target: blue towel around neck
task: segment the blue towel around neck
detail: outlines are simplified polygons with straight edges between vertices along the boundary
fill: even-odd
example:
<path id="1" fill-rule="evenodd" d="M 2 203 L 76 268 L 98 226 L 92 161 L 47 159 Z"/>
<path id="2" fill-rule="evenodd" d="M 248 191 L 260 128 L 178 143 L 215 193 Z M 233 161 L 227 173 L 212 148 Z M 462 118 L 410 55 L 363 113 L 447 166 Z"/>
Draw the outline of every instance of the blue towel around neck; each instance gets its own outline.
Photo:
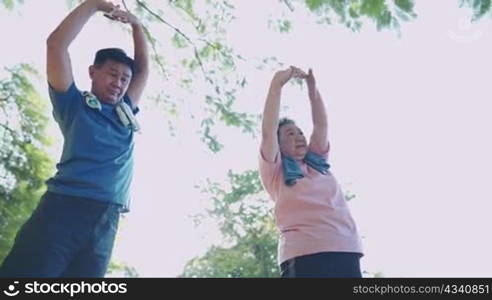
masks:
<path id="1" fill-rule="evenodd" d="M 296 160 L 288 156 L 282 155 L 282 166 L 285 184 L 288 186 L 292 186 L 296 184 L 297 180 L 305 177 Z M 330 166 L 323 157 L 313 152 L 309 151 L 305 155 L 304 161 L 306 164 L 322 174 L 327 174 Z"/>

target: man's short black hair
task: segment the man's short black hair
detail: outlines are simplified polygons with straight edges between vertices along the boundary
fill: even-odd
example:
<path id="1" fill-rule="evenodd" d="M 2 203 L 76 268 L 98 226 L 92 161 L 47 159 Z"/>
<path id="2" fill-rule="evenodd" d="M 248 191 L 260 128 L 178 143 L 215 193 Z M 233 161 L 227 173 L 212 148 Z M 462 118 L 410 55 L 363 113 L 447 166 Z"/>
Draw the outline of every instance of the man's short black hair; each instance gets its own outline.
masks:
<path id="1" fill-rule="evenodd" d="M 134 74 L 134 60 L 128 56 L 126 55 L 125 51 L 119 48 L 104 48 L 96 52 L 94 63 L 95 66 L 98 67 L 105 63 L 107 60 L 111 60 L 127 65 L 131 70 L 132 74 Z"/>

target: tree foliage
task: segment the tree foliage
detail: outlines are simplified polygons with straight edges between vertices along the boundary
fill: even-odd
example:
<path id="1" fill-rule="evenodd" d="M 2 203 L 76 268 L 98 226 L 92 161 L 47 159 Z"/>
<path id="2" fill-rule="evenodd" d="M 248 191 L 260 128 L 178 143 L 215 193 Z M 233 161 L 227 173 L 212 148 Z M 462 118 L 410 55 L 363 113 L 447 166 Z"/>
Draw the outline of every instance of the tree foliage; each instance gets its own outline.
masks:
<path id="1" fill-rule="evenodd" d="M 320 17 L 319 21 L 326 24 L 339 23 L 355 31 L 360 30 L 366 20 L 375 24 L 378 30 L 384 29 L 399 30 L 401 25 L 402 21 L 408 21 L 413 19 L 417 16 L 414 10 L 414 0 L 296 0 L 285 0 L 285 3 L 298 2 L 305 6 L 312 12 Z M 293 11 L 292 4 L 289 5 Z"/>
<path id="2" fill-rule="evenodd" d="M 21 4 L 25 1 L 23 0 L 1 0 L 0 3 L 1 4 L 6 8 L 10 10 L 12 10 L 17 4 Z"/>
<path id="3" fill-rule="evenodd" d="M 491 6 L 492 0 L 460 0 L 460 6 L 463 7 L 467 7 L 472 9 L 473 11 L 473 20 L 475 21 L 487 15 L 492 16 L 491 11 Z"/>
<path id="4" fill-rule="evenodd" d="M 276 262 L 277 238 L 278 234 L 273 221 L 272 203 L 264 193 L 260 181 L 258 171 L 247 171 L 240 174 L 236 174 L 230 171 L 228 175 L 228 181 L 229 187 L 224 187 L 218 183 L 208 182 L 206 187 L 202 190 L 211 200 L 212 208 L 207 211 L 207 216 L 215 219 L 218 223 L 224 239 L 222 245 L 213 245 L 204 256 L 195 258 L 188 262 L 181 277 L 278 277 L 278 268 Z"/>
<path id="5" fill-rule="evenodd" d="M 0 261 L 2 261 L 11 247 L 16 233 L 20 226 L 27 218 L 37 204 L 42 194 L 45 190 L 44 182 L 53 171 L 52 163 L 45 149 L 50 142 L 45 131 L 48 123 L 46 115 L 46 100 L 41 98 L 31 83 L 30 78 L 36 72 L 27 65 L 23 64 L 6 70 L 6 77 L 0 76 Z"/>
<path id="6" fill-rule="evenodd" d="M 122 278 L 120 277 L 131 278 L 135 278 L 139 277 L 139 275 L 137 271 L 134 267 L 129 266 L 124 263 L 115 261 L 116 260 L 112 260 L 109 265 L 105 277 L 117 277 Z"/>
<path id="7" fill-rule="evenodd" d="M 153 61 L 159 70 L 166 88 L 151 97 L 160 103 L 169 116 L 169 128 L 174 129 L 172 119 L 182 114 L 189 114 L 189 119 L 195 121 L 200 138 L 212 152 L 219 152 L 223 146 L 216 132 L 216 126 L 220 124 L 236 127 L 243 132 L 255 136 L 257 132 L 258 115 L 241 112 L 234 109 L 237 96 L 248 84 L 251 80 L 240 67 L 253 63 L 250 58 L 246 59 L 241 53 L 241 49 L 236 49 L 227 42 L 228 29 L 235 19 L 236 12 L 235 1 L 231 0 L 212 1 L 178 0 L 159 1 L 155 0 L 114 0 L 142 18 L 151 45 Z M 323 24 L 341 24 L 355 31 L 360 30 L 364 24 L 375 24 L 378 30 L 387 29 L 399 31 L 402 23 L 416 18 L 415 0 L 278 0 L 278 11 L 287 8 L 292 12 L 297 9 L 307 10 Z M 490 0 L 459 0 L 459 5 L 472 7 L 475 11 L 474 18 L 480 18 L 490 11 Z M 287 13 L 284 19 L 273 22 L 275 27 L 281 32 L 288 32 L 293 26 Z M 21 4 L 23 0 L 0 0 L 4 6 L 10 8 L 17 4 Z M 67 0 L 71 8 L 83 0 Z M 271 60 L 259 58 L 262 66 Z M 194 108 L 186 111 L 185 106 Z M 175 49 L 169 51 L 169 44 Z"/>
<path id="8" fill-rule="evenodd" d="M 228 1 L 194 1 L 190 0 L 160 1 L 142 1 L 138 0 L 133 2 L 125 1 L 126 7 L 144 20 L 153 53 L 152 57 L 159 69 L 162 76 L 170 90 L 180 90 L 180 93 L 169 93 L 163 92 L 153 97 L 158 101 L 166 103 L 168 107 L 167 111 L 173 111 L 178 114 L 184 112 L 176 109 L 176 103 L 185 103 L 194 108 L 189 114 L 190 119 L 197 119 L 199 123 L 199 132 L 201 139 L 212 152 L 219 152 L 223 146 L 213 128 L 218 124 L 240 128 L 244 133 L 255 134 L 258 116 L 236 111 L 234 105 L 237 95 L 247 84 L 247 80 L 244 74 L 238 70 L 239 66 L 247 61 L 237 51 L 226 42 L 227 28 L 236 18 L 233 14 L 234 6 Z M 172 45 L 174 49 L 171 54 L 167 45 Z M 173 20 L 179 20 L 180 27 L 174 24 L 179 22 Z"/>

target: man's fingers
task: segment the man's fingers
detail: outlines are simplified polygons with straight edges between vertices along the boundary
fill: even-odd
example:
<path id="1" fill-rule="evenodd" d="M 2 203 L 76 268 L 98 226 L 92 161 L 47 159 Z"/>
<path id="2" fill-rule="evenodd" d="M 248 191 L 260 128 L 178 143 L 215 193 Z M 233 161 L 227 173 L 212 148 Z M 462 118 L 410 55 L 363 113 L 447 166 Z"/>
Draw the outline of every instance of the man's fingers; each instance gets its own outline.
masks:
<path id="1" fill-rule="evenodd" d="M 119 18 L 127 16 L 127 12 L 119 9 L 117 9 L 112 12 L 112 14 L 113 16 Z"/>
<path id="2" fill-rule="evenodd" d="M 124 10 L 120 10 L 115 11 L 113 15 L 119 21 L 123 23 L 139 23 L 139 21 L 137 17 L 136 17 L 130 12 Z"/>
<path id="3" fill-rule="evenodd" d="M 113 7 L 113 8 L 109 13 L 105 13 L 104 16 L 105 16 L 112 20 L 119 21 L 124 23 L 128 23 L 129 21 L 129 17 L 127 12 L 120 9 L 119 6 L 120 5 L 117 5 Z"/>
<path id="4" fill-rule="evenodd" d="M 108 13 L 104 13 L 104 16 L 111 20 L 116 20 L 112 15 Z"/>
<path id="5" fill-rule="evenodd" d="M 107 12 L 108 14 L 112 14 L 121 7 L 119 6 L 121 5 L 116 5 L 112 3 L 108 3 Z"/>

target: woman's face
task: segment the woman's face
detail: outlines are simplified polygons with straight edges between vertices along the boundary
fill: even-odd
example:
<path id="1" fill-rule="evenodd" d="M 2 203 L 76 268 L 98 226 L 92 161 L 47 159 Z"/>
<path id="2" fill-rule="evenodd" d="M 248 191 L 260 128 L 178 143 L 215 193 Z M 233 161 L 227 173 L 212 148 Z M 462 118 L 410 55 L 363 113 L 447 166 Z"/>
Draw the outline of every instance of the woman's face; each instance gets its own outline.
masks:
<path id="1" fill-rule="evenodd" d="M 279 132 L 279 142 L 280 152 L 285 155 L 293 158 L 297 160 L 303 160 L 307 152 L 307 142 L 305 137 L 302 131 L 293 123 L 289 123 L 280 127 Z"/>

